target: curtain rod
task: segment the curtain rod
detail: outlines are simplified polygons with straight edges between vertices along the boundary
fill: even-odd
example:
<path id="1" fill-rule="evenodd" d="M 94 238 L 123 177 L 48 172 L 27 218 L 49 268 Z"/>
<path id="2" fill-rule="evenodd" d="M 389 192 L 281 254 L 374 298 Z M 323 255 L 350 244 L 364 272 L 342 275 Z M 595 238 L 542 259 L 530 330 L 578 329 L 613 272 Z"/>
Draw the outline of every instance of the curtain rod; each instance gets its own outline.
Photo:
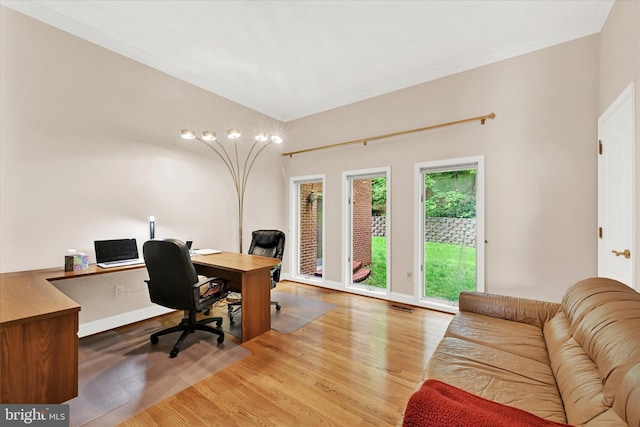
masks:
<path id="1" fill-rule="evenodd" d="M 496 116 L 496 114 L 492 112 L 491 114 L 476 117 L 443 123 L 428 126 L 419 128 L 401 131 L 365 138 L 344 142 L 327 145 L 311 148 L 295 151 L 282 153 L 282 156 L 287 156 L 291 157 L 294 155 L 314 151 L 338 147 L 348 145 L 362 143 L 366 146 L 369 141 L 373 141 L 392 137 L 402 135 L 429 130 L 474 121 L 480 121 L 481 125 L 484 125 L 487 118 L 493 120 Z"/>

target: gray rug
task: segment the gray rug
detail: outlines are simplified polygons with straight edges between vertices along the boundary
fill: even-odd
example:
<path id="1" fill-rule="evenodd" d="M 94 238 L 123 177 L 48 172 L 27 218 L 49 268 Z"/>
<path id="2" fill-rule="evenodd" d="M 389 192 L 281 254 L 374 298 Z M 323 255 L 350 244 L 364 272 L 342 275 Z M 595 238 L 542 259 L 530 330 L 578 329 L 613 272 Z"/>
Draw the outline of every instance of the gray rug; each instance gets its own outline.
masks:
<path id="1" fill-rule="evenodd" d="M 113 426 L 129 418 L 135 414 L 242 359 L 250 354 L 248 350 L 228 340 L 218 345 L 216 335 L 199 331 L 187 337 L 177 358 L 169 358 L 169 353 L 178 338 L 179 333 L 161 336 L 158 344 L 152 345 L 149 339 L 150 334 L 162 328 L 160 322 L 152 321 L 122 333 L 110 331 L 81 339 L 79 347 L 79 396 L 67 402 L 70 406 L 70 426 Z"/>
<path id="2" fill-rule="evenodd" d="M 282 307 L 279 312 L 272 305 L 271 310 L 271 329 L 283 334 L 289 334 L 323 315 L 337 306 L 334 304 L 290 294 L 275 292 L 271 292 L 271 301 L 278 301 Z M 224 331 L 238 337 L 241 337 L 241 324 L 242 310 L 235 315 L 235 323 L 230 323 L 228 318 L 227 307 L 225 305 L 221 307 L 214 307 L 211 314 L 213 316 L 221 316 L 223 319 L 222 327 Z"/>

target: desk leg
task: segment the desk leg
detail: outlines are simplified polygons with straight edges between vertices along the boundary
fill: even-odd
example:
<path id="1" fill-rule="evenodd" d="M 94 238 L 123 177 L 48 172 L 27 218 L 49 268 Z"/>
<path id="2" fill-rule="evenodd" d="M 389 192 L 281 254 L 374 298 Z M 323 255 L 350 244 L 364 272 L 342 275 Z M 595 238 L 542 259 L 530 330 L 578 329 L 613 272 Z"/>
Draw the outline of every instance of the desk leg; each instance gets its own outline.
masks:
<path id="1" fill-rule="evenodd" d="M 242 287 L 241 291 L 242 295 L 242 342 L 245 342 L 270 330 L 270 301 L 271 297 L 270 292 L 270 273 L 268 269 L 265 269 L 257 271 L 249 272 L 242 274 Z"/>

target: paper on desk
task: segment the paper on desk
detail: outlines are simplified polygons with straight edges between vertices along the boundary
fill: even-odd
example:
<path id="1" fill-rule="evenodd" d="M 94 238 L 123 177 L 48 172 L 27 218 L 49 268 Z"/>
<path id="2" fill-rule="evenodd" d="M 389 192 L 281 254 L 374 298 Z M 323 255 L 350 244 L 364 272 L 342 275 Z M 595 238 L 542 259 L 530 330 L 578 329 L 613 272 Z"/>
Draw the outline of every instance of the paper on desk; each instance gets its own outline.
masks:
<path id="1" fill-rule="evenodd" d="M 197 249 L 193 251 L 196 255 L 204 255 L 217 254 L 222 252 L 221 250 L 213 249 Z"/>

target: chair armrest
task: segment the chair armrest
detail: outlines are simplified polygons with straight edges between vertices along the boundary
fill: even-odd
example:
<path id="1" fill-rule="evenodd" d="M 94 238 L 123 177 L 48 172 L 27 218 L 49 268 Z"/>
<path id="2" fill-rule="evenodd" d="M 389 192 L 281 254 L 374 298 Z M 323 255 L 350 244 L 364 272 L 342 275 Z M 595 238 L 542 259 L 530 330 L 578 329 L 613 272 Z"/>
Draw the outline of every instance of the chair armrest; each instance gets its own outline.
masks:
<path id="1" fill-rule="evenodd" d="M 549 302 L 509 296 L 466 291 L 462 291 L 459 297 L 459 310 L 507 320 L 530 324 L 542 328 L 545 322 L 552 318 L 560 308 L 560 304 Z"/>

